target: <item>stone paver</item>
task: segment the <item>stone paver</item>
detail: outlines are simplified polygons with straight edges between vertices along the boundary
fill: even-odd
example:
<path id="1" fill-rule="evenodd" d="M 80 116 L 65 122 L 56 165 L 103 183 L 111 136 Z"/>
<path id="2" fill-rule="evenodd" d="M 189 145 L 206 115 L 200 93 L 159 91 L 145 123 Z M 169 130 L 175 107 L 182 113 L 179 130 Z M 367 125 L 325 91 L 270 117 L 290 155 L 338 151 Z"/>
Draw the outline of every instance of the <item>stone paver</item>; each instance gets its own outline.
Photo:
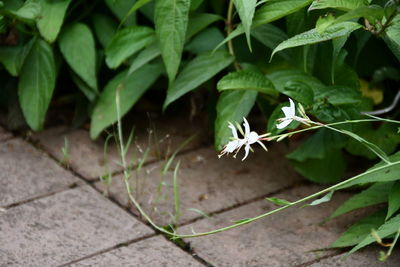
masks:
<path id="1" fill-rule="evenodd" d="M 39 141 L 42 146 L 57 159 L 62 160 L 64 157 L 61 149 L 65 146 L 65 138 L 68 143 L 69 164 L 72 169 L 84 177 L 89 180 L 96 180 L 101 176 L 111 172 L 122 171 L 121 163 L 118 147 L 113 140 L 109 143 L 107 157 L 104 156 L 105 138 L 100 138 L 95 141 L 91 140 L 88 131 L 81 129 L 73 130 L 69 130 L 65 127 L 60 126 L 45 131 L 34 136 L 35 140 Z M 154 122 L 154 128 L 145 123 L 143 117 L 140 124 L 136 126 L 135 139 L 127 156 L 130 162 L 137 163 L 137 159 L 143 158 L 144 152 L 150 146 L 150 150 L 145 161 L 150 162 L 160 158 L 165 158 L 165 155 L 169 155 L 176 151 L 182 143 L 193 135 L 197 134 L 192 141 L 180 151 L 184 151 L 201 146 L 205 139 L 204 127 L 201 127 L 201 123 L 189 122 L 179 118 L 164 120 L 161 119 Z M 150 145 L 149 142 L 148 131 L 153 128 L 151 136 Z"/>
<path id="2" fill-rule="evenodd" d="M 55 162 L 42 152 L 37 150 L 29 144 L 19 139 L 14 139 L 0 143 L 0 208 L 9 205 L 68 188 L 70 186 L 79 182 L 79 180 L 61 167 Z"/>
<path id="3" fill-rule="evenodd" d="M 312 252 L 310 251 L 325 247 L 335 240 L 360 214 L 354 214 L 350 217 L 341 217 L 325 224 L 319 224 L 349 195 L 337 193 L 331 202 L 316 207 L 296 208 L 291 209 L 250 224 L 228 231 L 209 236 L 187 239 L 196 254 L 207 261 L 216 266 L 261 266 L 296 266 L 335 252 Z M 177 232 L 189 234 L 193 231 L 197 233 L 213 230 L 219 227 L 229 225 L 238 220 L 256 216 L 271 210 L 275 206 L 265 200 L 262 200 L 215 216 L 210 219 L 204 219 L 193 224 L 185 226 Z M 293 201 L 317 191 L 320 187 L 309 186 L 307 187 L 296 187 L 276 196 Z"/>
<path id="4" fill-rule="evenodd" d="M 134 243 L 128 246 L 119 248 L 106 253 L 101 254 L 74 264 L 70 265 L 71 267 L 86 266 L 96 266 L 100 267 L 102 266 L 106 267 L 113 266 L 152 266 L 156 267 L 163 266 L 204 266 L 187 253 L 182 250 L 172 243 L 167 241 L 164 237 L 158 236 Z"/>
<path id="5" fill-rule="evenodd" d="M 44 198 L 37 200 L 9 209 L 5 212 L 0 214 L 0 259 L 0 266 L 54 266 L 67 263 L 112 247 L 121 243 L 152 234 L 152 230 L 140 223 L 134 218 L 88 186 L 69 190 Z"/>
<path id="6" fill-rule="evenodd" d="M 12 135 L 0 126 L 0 141 L 2 141 L 8 139 L 12 137 Z"/>
<path id="7" fill-rule="evenodd" d="M 177 157 L 174 162 L 181 161 L 180 170 L 178 175 L 181 207 L 181 223 L 203 216 L 199 213 L 188 209 L 193 208 L 209 213 L 216 212 L 253 199 L 264 196 L 293 184 L 301 179 L 289 166 L 289 162 L 284 157 L 286 146 L 279 144 L 274 144 L 269 149 L 269 153 L 259 150 L 249 156 L 249 160 L 243 162 L 239 159 L 235 159 L 226 157 L 218 159 L 216 151 L 211 147 L 205 148 Z M 174 213 L 173 180 L 173 170 L 169 171 L 167 175 L 161 175 L 165 162 L 150 165 L 142 171 L 137 181 L 134 175 L 131 180 L 131 187 L 136 189 L 138 180 L 139 190 L 138 198 L 146 210 L 158 224 L 166 225 L 174 221 L 170 216 Z M 111 184 L 108 188 L 100 182 L 95 185 L 104 191 L 108 189 L 108 194 L 123 205 L 127 206 L 129 202 L 122 176 L 113 177 Z"/>
<path id="8" fill-rule="evenodd" d="M 325 259 L 313 264 L 309 265 L 311 267 L 366 267 L 364 266 L 373 267 L 398 267 L 400 264 L 400 254 L 395 249 L 393 254 L 384 262 L 380 262 L 378 259 L 380 250 L 387 251 L 387 247 L 383 249 L 375 247 L 369 247 L 365 249 L 355 253 L 347 257 L 346 258 L 346 254 L 344 254 Z"/>

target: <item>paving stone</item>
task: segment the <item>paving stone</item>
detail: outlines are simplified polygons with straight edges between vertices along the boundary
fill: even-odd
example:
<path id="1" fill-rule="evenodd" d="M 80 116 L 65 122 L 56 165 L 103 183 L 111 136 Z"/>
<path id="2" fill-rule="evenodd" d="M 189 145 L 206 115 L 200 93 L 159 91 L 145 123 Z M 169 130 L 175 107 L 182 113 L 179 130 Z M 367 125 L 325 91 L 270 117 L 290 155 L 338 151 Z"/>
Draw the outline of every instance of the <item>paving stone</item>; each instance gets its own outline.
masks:
<path id="1" fill-rule="evenodd" d="M 67 263 L 112 247 L 122 243 L 152 234 L 153 231 L 141 223 L 97 192 L 88 186 L 83 186 L 37 200 L 9 209 L 5 212 L 0 214 L 0 259 L 0 266 L 54 266 Z"/>
<path id="2" fill-rule="evenodd" d="M 395 249 L 390 257 L 384 262 L 378 261 L 379 255 L 379 251 L 382 250 L 387 251 L 387 248 L 368 247 L 347 257 L 346 258 L 346 254 L 344 254 L 325 259 L 313 264 L 309 265 L 311 267 L 346 267 L 344 266 L 353 267 L 363 267 L 367 266 L 372 267 L 398 267 L 400 262 L 400 253 Z"/>
<path id="3" fill-rule="evenodd" d="M 3 128 L 0 125 L 0 141 L 2 141 L 8 139 L 12 137 L 12 135 Z"/>
<path id="4" fill-rule="evenodd" d="M 61 190 L 65 189 L 74 184 L 79 183 L 80 180 L 64 169 L 46 155 L 29 144 L 19 139 L 14 139 L 0 143 L 0 207 L 9 205 Z"/>
<path id="5" fill-rule="evenodd" d="M 172 243 L 167 241 L 164 237 L 158 236 L 134 243 L 128 246 L 119 248 L 106 253 L 101 254 L 74 264 L 70 265 L 71 267 L 86 266 L 96 266 L 100 267 L 102 266 L 106 267 L 111 266 L 156 266 L 154 267 L 163 266 L 204 266 L 187 253 L 182 250 Z"/>
<path id="6" fill-rule="evenodd" d="M 211 147 L 205 148 L 177 157 L 172 165 L 173 167 L 177 161 L 181 162 L 178 176 L 180 196 L 181 216 L 180 224 L 203 216 L 199 213 L 188 209 L 192 208 L 208 213 L 219 211 L 266 195 L 280 190 L 302 179 L 295 173 L 284 156 L 287 148 L 282 144 L 273 144 L 267 154 L 262 150 L 258 150 L 245 161 L 228 157 L 218 159 L 216 151 Z M 173 172 L 172 168 L 164 177 L 161 172 L 165 165 L 165 161 L 147 166 L 141 173 L 138 180 L 134 174 L 131 180 L 132 189 L 139 188 L 138 198 L 145 209 L 158 224 L 165 225 L 173 222 L 174 207 L 173 186 Z M 100 182 L 95 185 L 123 205 L 130 206 L 122 176 L 113 177 L 110 187 Z"/>
<path id="7" fill-rule="evenodd" d="M 95 180 L 104 175 L 110 173 L 114 173 L 123 169 L 119 163 L 121 161 L 118 147 L 112 139 L 107 149 L 107 157 L 104 152 L 106 138 L 100 138 L 95 141 L 91 140 L 88 131 L 83 129 L 69 130 L 63 126 L 50 129 L 38 134 L 33 137 L 50 153 L 59 160 L 63 160 L 64 156 L 61 149 L 65 146 L 66 139 L 68 144 L 68 159 L 70 167 L 88 180 Z M 184 142 L 193 135 L 197 134 L 191 142 L 180 151 L 186 151 L 201 146 L 205 140 L 204 133 L 201 123 L 187 122 L 184 119 L 173 118 L 165 120 L 160 119 L 154 122 L 154 127 L 148 126 L 143 119 L 139 121 L 139 125 L 136 128 L 134 141 L 127 155 L 129 162 L 138 163 L 137 159 L 142 159 L 147 148 L 150 149 L 145 162 L 151 162 L 171 154 L 177 150 L 180 146 Z M 149 146 L 149 128 L 152 132 Z"/>
<path id="8" fill-rule="evenodd" d="M 335 240 L 355 219 L 360 218 L 360 214 L 356 212 L 350 216 L 341 217 L 324 224 L 320 224 L 338 205 L 344 201 L 349 194 L 337 193 L 332 201 L 315 207 L 293 208 L 241 227 L 213 235 L 187 239 L 196 254 L 208 262 L 216 266 L 232 266 L 232 262 L 236 266 L 296 266 L 316 259 L 322 256 L 330 255 L 335 252 L 312 252 L 310 251 L 325 247 Z M 274 205 L 264 200 L 261 200 L 220 214 L 208 219 L 204 219 L 193 224 L 181 228 L 178 232 L 185 234 L 205 232 L 229 225 L 235 221 L 256 216 L 272 210 Z M 286 191 L 276 197 L 293 201 L 322 189 L 315 186 L 305 187 L 301 186 Z"/>

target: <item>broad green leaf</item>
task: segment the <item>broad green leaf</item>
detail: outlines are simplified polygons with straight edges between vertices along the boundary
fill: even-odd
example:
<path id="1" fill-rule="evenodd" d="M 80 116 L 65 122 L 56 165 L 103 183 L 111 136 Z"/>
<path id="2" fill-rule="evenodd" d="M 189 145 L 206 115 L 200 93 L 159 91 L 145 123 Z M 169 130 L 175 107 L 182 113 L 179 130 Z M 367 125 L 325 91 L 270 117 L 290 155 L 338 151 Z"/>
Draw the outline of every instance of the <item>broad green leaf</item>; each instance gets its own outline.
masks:
<path id="1" fill-rule="evenodd" d="M 280 92 L 299 102 L 305 105 L 313 105 L 314 95 L 313 89 L 306 84 L 306 83 L 299 81 L 289 81 L 285 84 L 284 89 Z"/>
<path id="2" fill-rule="evenodd" d="M 264 24 L 269 23 L 276 20 L 295 12 L 308 5 L 313 1 L 311 0 L 268 0 L 263 2 L 265 3 L 256 11 L 253 23 L 256 26 Z"/>
<path id="3" fill-rule="evenodd" d="M 293 161 L 293 163 L 295 170 L 305 177 L 311 181 L 318 183 L 323 184 L 338 182 L 343 176 L 347 165 L 345 160 L 340 150 L 333 149 L 329 151 L 324 158 L 320 159 L 311 159 L 311 158 L 301 162 Z"/>
<path id="4" fill-rule="evenodd" d="M 389 27 L 385 30 L 385 34 L 383 38 L 386 43 L 398 60 L 400 61 L 400 15 L 397 15 L 393 20 Z"/>
<path id="5" fill-rule="evenodd" d="M 34 40 L 32 40 L 25 44 L 21 43 L 17 46 L 0 46 L 0 63 L 2 63 L 6 69 L 11 75 L 15 77 L 18 76 L 24 63 L 25 59 L 27 56 L 34 42 Z"/>
<path id="6" fill-rule="evenodd" d="M 223 77 L 217 84 L 217 88 L 219 91 L 230 90 L 255 90 L 261 93 L 267 94 L 269 95 L 276 96 L 280 93 L 275 90 L 273 85 L 271 81 L 263 74 L 255 71 L 246 70 L 244 71 L 232 72 Z"/>
<path id="7" fill-rule="evenodd" d="M 208 28 L 204 30 L 191 39 L 185 46 L 183 50 L 188 51 L 194 54 L 200 54 L 208 51 L 212 51 L 224 38 L 224 34 L 216 27 L 208 27 Z M 226 48 L 221 46 L 220 50 L 226 50 Z"/>
<path id="8" fill-rule="evenodd" d="M 127 76 L 127 71 L 124 71 L 115 76 L 106 86 L 104 90 L 101 94 L 97 102 L 93 111 L 90 133 L 91 138 L 96 139 L 104 129 L 117 121 L 116 96 L 116 91 L 119 90 L 120 94 L 120 106 L 121 116 L 127 113 L 131 108 L 143 94 L 154 82 L 160 75 L 163 69 L 161 64 L 147 64 L 131 74 L 132 75 Z"/>
<path id="9" fill-rule="evenodd" d="M 323 99 L 327 101 L 331 104 L 335 106 L 346 105 L 351 105 L 360 104 L 361 102 L 361 91 L 353 89 L 353 88 L 341 86 L 328 86 L 324 91 L 318 95 L 317 99 Z"/>
<path id="10" fill-rule="evenodd" d="M 385 238 L 395 233 L 400 230 L 400 214 L 387 221 L 377 229 L 377 233 L 381 239 Z M 364 239 L 347 254 L 351 254 L 368 245 L 376 241 L 376 239 L 370 234 Z"/>
<path id="11" fill-rule="evenodd" d="M 93 90 L 90 86 L 81 79 L 77 74 L 73 73 L 71 73 L 71 78 L 72 80 L 78 88 L 87 98 L 90 102 L 93 102 L 98 94 L 98 92 Z"/>
<path id="12" fill-rule="evenodd" d="M 125 13 L 125 15 L 121 21 L 122 25 L 123 24 L 128 20 L 131 15 L 143 6 L 153 0 L 139 0 L 135 3 L 133 4 L 126 15 Z"/>
<path id="13" fill-rule="evenodd" d="M 95 91 L 97 91 L 96 64 L 96 51 L 94 37 L 89 27 L 81 23 L 75 23 L 65 28 L 59 38 L 59 47 L 66 61 L 73 71 Z"/>
<path id="14" fill-rule="evenodd" d="M 227 144 L 231 135 L 231 131 L 228 127 L 228 122 L 236 123 L 240 123 L 243 121 L 243 117 L 246 117 L 249 113 L 254 105 L 257 97 L 257 91 L 247 90 L 234 90 L 223 92 L 220 96 L 216 107 L 217 115 L 215 122 L 215 146 L 217 150 L 221 150 L 223 146 Z"/>
<path id="15" fill-rule="evenodd" d="M 382 225 L 385 221 L 385 212 L 383 209 L 357 222 L 353 225 L 336 240 L 330 247 L 335 248 L 339 248 L 352 246 L 356 245 L 364 239 L 370 234 L 372 229 L 376 229 Z"/>
<path id="16" fill-rule="evenodd" d="M 106 16 L 102 14 L 94 14 L 92 17 L 94 31 L 96 35 L 97 38 L 101 44 L 103 48 L 106 48 L 109 44 L 117 31 L 118 25 L 117 23 L 108 16 Z"/>
<path id="17" fill-rule="evenodd" d="M 56 70 L 53 52 L 49 44 L 40 39 L 36 39 L 29 53 L 21 70 L 18 88 L 19 99 L 20 105 L 27 123 L 35 131 L 40 131 L 43 127 L 45 116 L 55 87 L 56 75 Z"/>
<path id="18" fill-rule="evenodd" d="M 388 197 L 388 209 L 386 217 L 386 221 L 388 219 L 400 209 L 400 183 L 398 180 L 393 186 L 390 191 Z"/>
<path id="19" fill-rule="evenodd" d="M 331 80 L 332 84 L 335 84 L 335 72 L 336 66 L 338 62 L 338 58 L 342 49 L 346 42 L 349 36 L 350 35 L 345 35 L 347 36 L 340 37 L 332 40 L 333 48 L 332 56 L 331 73 Z"/>
<path id="20" fill-rule="evenodd" d="M 339 23 L 356 19 L 363 18 L 367 19 L 371 22 L 369 23 L 374 23 L 379 20 L 381 20 L 384 16 L 384 9 L 381 7 L 376 5 L 373 5 L 369 6 L 362 6 L 352 10 L 336 18 L 333 22 L 334 23 Z"/>
<path id="21" fill-rule="evenodd" d="M 27 0 L 23 5 L 22 7 L 15 11 L 11 11 L 11 13 L 19 19 L 25 21 L 31 21 L 36 19 L 40 16 L 42 9 L 41 5 L 38 0 Z"/>
<path id="22" fill-rule="evenodd" d="M 325 41 L 336 38 L 345 36 L 358 29 L 362 27 L 360 24 L 352 22 L 342 22 L 344 23 L 335 24 L 327 28 L 323 33 L 318 33 L 317 29 L 313 29 L 303 33 L 297 35 L 283 42 L 276 47 L 272 54 L 271 59 L 275 53 L 283 50 L 289 48 L 312 44 Z"/>
<path id="23" fill-rule="evenodd" d="M 340 10 L 347 11 L 355 9 L 361 6 L 365 6 L 369 4 L 367 0 L 314 0 L 308 10 L 310 11 L 313 10 L 331 8 L 339 9 Z"/>
<path id="24" fill-rule="evenodd" d="M 292 203 L 286 200 L 274 197 L 270 197 L 272 198 L 267 198 L 265 199 L 277 205 L 282 206 L 286 206 L 292 204 Z"/>
<path id="25" fill-rule="evenodd" d="M 190 0 L 156 0 L 155 11 L 155 24 L 156 32 L 160 46 L 162 56 L 166 69 L 170 83 L 170 84 L 174 81 L 179 68 L 184 44 L 185 40 L 188 22 L 188 17 L 190 5 Z"/>
<path id="26" fill-rule="evenodd" d="M 185 66 L 184 68 L 178 76 L 175 82 L 172 87 L 168 88 L 167 95 L 166 99 L 163 106 L 164 111 L 167 107 L 167 106 L 185 94 L 196 88 L 205 82 L 213 77 L 222 70 L 229 66 L 233 62 L 233 58 L 228 52 L 222 51 L 218 51 L 214 53 L 207 53 L 199 55 Z"/>
<path id="27" fill-rule="evenodd" d="M 347 138 L 339 133 L 332 131 L 328 129 L 319 129 L 315 134 L 310 137 L 291 153 L 287 155 L 287 158 L 300 162 L 304 162 L 308 159 L 322 159 L 333 150 L 342 148 L 346 144 Z"/>
<path id="28" fill-rule="evenodd" d="M 136 1 L 137 0 L 104 0 L 107 5 L 115 15 L 123 24 L 127 26 L 131 26 L 136 24 L 136 19 L 135 14 L 131 13 L 132 14 L 127 15 L 130 9 L 135 5 Z"/>
<path id="29" fill-rule="evenodd" d="M 195 14 L 191 16 L 190 16 L 187 28 L 186 35 L 186 40 L 190 39 L 192 37 L 205 28 L 211 24 L 215 22 L 224 19 L 220 16 L 215 14 L 203 13 L 199 13 L 201 14 Z"/>
<path id="30" fill-rule="evenodd" d="M 37 26 L 41 35 L 46 40 L 51 43 L 56 40 L 62 26 L 66 12 L 71 0 L 60 0 L 56 1 L 52 0 L 40 0 L 42 8 L 41 13 L 37 20 Z"/>
<path id="31" fill-rule="evenodd" d="M 251 30 L 252 22 L 254 15 L 257 2 L 257 0 L 233 0 L 235 6 L 240 18 L 243 25 L 247 40 L 248 46 L 251 51 L 251 39 L 250 34 Z"/>
<path id="32" fill-rule="evenodd" d="M 355 185 L 362 184 L 378 182 L 388 182 L 393 181 L 400 180 L 400 175 L 399 177 L 400 169 L 400 152 L 397 153 L 389 157 L 389 160 L 393 163 L 389 164 L 382 161 L 358 176 L 356 180 L 350 182 L 340 187 L 340 189 L 347 188 Z"/>
<path id="33" fill-rule="evenodd" d="M 140 68 L 141 67 L 157 57 L 161 55 L 161 53 L 158 42 L 156 40 L 154 43 L 150 45 L 140 52 L 137 56 L 132 62 L 127 75 L 129 75 Z"/>
<path id="34" fill-rule="evenodd" d="M 355 195 L 349 199 L 337 209 L 335 211 L 329 218 L 333 218 L 338 216 L 360 208 L 371 206 L 377 204 L 386 202 L 388 199 L 388 195 L 393 185 L 393 182 L 387 182 L 385 183 L 376 183 L 371 186 L 367 189 Z"/>
<path id="35" fill-rule="evenodd" d="M 118 31 L 106 49 L 106 62 L 109 67 L 113 69 L 118 67 L 127 59 L 131 56 L 139 51 L 154 41 L 154 32 L 151 28 L 144 26 L 131 26 Z"/>
<path id="36" fill-rule="evenodd" d="M 282 30 L 275 26 L 271 24 L 266 24 L 260 26 L 256 28 L 251 31 L 251 35 L 256 39 L 267 47 L 272 50 L 280 43 L 288 39 L 288 37 L 285 32 L 282 31 Z M 288 61 L 291 61 L 291 56 L 289 52 L 285 51 L 279 53 L 282 57 Z"/>

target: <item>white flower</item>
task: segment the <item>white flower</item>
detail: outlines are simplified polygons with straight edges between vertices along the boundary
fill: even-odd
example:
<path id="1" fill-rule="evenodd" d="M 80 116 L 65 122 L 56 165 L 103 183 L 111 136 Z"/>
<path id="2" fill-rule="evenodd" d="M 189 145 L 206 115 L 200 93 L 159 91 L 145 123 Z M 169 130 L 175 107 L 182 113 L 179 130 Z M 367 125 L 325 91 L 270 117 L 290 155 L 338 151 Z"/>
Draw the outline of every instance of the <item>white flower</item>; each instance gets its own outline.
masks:
<path id="1" fill-rule="evenodd" d="M 235 158 L 237 154 L 242 146 L 245 146 L 245 155 L 242 160 L 246 159 L 248 155 L 251 148 L 250 144 L 251 145 L 257 142 L 258 143 L 266 150 L 268 150 L 267 149 L 264 144 L 259 140 L 261 140 L 261 136 L 259 136 L 256 132 L 252 131 L 250 131 L 250 127 L 248 122 L 245 117 L 244 119 L 243 117 L 244 122 L 243 125 L 245 130 L 243 140 L 238 137 L 237 131 L 235 127 L 232 123 L 228 122 L 228 127 L 231 129 L 233 137 L 231 141 L 226 145 L 225 145 L 223 149 L 219 155 L 220 158 L 222 155 L 232 153 L 236 151 L 236 152 L 234 156 Z"/>
<path id="2" fill-rule="evenodd" d="M 288 126 L 292 121 L 296 119 L 295 112 L 296 112 L 296 108 L 294 102 L 289 97 L 290 106 L 288 107 L 282 107 L 281 111 L 282 110 L 285 116 L 284 118 L 279 119 L 277 120 L 281 122 L 275 126 L 279 129 L 282 129 Z"/>

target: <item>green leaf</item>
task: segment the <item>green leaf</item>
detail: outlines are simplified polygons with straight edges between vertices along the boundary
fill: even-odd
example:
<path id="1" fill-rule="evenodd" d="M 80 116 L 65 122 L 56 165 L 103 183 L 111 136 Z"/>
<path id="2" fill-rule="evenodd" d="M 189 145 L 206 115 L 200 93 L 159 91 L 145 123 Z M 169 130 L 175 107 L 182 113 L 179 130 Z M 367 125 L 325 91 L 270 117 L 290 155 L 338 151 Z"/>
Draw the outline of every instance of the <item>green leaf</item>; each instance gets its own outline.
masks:
<path id="1" fill-rule="evenodd" d="M 338 23 L 357 19 L 362 18 L 362 17 L 367 19 L 370 23 L 374 23 L 379 20 L 381 20 L 384 16 L 384 9 L 381 7 L 376 5 L 373 5 L 369 6 L 362 6 L 352 10 L 336 18 L 333 23 Z"/>
<path id="2" fill-rule="evenodd" d="M 257 91 L 247 90 L 233 90 L 223 92 L 220 96 L 216 107 L 217 115 L 215 122 L 215 146 L 217 150 L 220 150 L 224 145 L 228 143 L 231 136 L 231 131 L 228 127 L 228 122 L 236 122 L 240 123 L 243 121 L 243 117 L 246 117 L 254 105 L 257 97 Z"/>
<path id="3" fill-rule="evenodd" d="M 185 45 L 184 49 L 194 54 L 198 54 L 213 50 L 224 38 L 224 34 L 216 27 L 208 27 L 208 28 L 204 30 L 198 34 L 194 37 L 193 37 L 191 41 Z M 225 47 L 221 47 L 221 50 L 226 49 Z"/>
<path id="4" fill-rule="evenodd" d="M 372 229 L 375 229 L 382 225 L 385 221 L 385 212 L 383 209 L 359 221 L 353 225 L 336 240 L 330 247 L 335 248 L 339 248 L 352 246 L 356 245 L 364 239 L 370 234 Z"/>
<path id="5" fill-rule="evenodd" d="M 156 0 L 155 11 L 155 24 L 156 32 L 160 45 L 162 57 L 165 65 L 170 83 L 174 82 L 179 67 L 187 30 L 188 18 L 190 4 L 190 0 Z"/>
<path id="6" fill-rule="evenodd" d="M 107 5 L 119 20 L 125 24 L 123 25 L 130 26 L 134 25 L 136 24 L 136 20 L 135 15 L 131 13 L 131 14 L 127 15 L 129 11 L 134 5 L 136 1 L 137 0 L 104 0 Z"/>
<path id="7" fill-rule="evenodd" d="M 161 55 L 161 53 L 158 42 L 156 40 L 154 43 L 150 45 L 140 52 L 134 60 L 133 60 L 128 72 L 128 76 L 129 75 L 140 68 L 141 67 L 149 62 L 154 59 Z"/>
<path id="8" fill-rule="evenodd" d="M 97 38 L 103 47 L 104 48 L 106 48 L 109 44 L 117 31 L 118 25 L 117 23 L 108 16 L 107 16 L 100 14 L 94 14 L 92 17 L 94 31 L 96 35 Z"/>
<path id="9" fill-rule="evenodd" d="M 41 5 L 38 0 L 28 0 L 16 11 L 11 11 L 10 13 L 17 17 L 19 19 L 23 21 L 30 21 L 34 20 L 40 16 L 42 9 Z"/>
<path id="10" fill-rule="evenodd" d="M 255 71 L 246 70 L 244 71 L 232 72 L 223 77 L 217 84 L 217 88 L 219 91 L 230 90 L 255 90 L 259 92 L 259 93 L 263 93 L 269 95 L 276 96 L 280 93 L 275 90 L 273 85 L 271 81 L 263 74 Z"/>
<path id="11" fill-rule="evenodd" d="M 283 91 L 282 89 L 282 93 L 299 102 L 305 105 L 312 105 L 313 103 L 314 97 L 314 93 L 312 88 L 307 85 L 307 84 L 300 81 L 288 81 L 285 85 Z"/>
<path id="12" fill-rule="evenodd" d="M 380 226 L 376 232 L 379 236 L 382 239 L 387 237 L 399 231 L 400 227 L 400 214 L 391 219 Z M 376 241 L 376 239 L 370 234 L 364 239 L 347 254 L 351 254 L 368 245 Z"/>
<path id="13" fill-rule="evenodd" d="M 390 191 L 388 197 L 388 209 L 386 217 L 386 221 L 387 220 L 400 209 L 400 183 L 398 180 L 393 186 Z"/>
<path id="14" fill-rule="evenodd" d="M 131 26 L 118 31 L 106 49 L 106 62 L 109 67 L 113 69 L 118 67 L 127 59 L 154 41 L 154 32 L 151 28 L 143 26 Z"/>
<path id="15" fill-rule="evenodd" d="M 98 94 L 98 92 L 93 90 L 90 86 L 81 79 L 77 74 L 73 73 L 71 73 L 71 76 L 72 80 L 78 88 L 87 98 L 90 102 L 93 102 Z"/>
<path id="16" fill-rule="evenodd" d="M 186 35 L 186 40 L 190 39 L 192 37 L 205 28 L 211 24 L 215 22 L 224 19 L 220 16 L 215 14 L 203 13 L 199 13 L 201 14 L 195 14 L 190 16 L 187 28 Z"/>
<path id="17" fill-rule="evenodd" d="M 37 22 L 37 26 L 40 33 L 42 37 L 46 40 L 51 43 L 56 40 L 62 26 L 66 12 L 71 0 L 60 0 L 56 1 L 52 0 L 40 0 L 42 8 L 40 17 L 38 17 Z"/>
<path id="18" fill-rule="evenodd" d="M 11 75 L 15 77 L 18 76 L 20 72 L 26 58 L 34 42 L 34 40 L 32 40 L 25 44 L 21 43 L 17 46 L 0 46 L 0 61 Z"/>
<path id="19" fill-rule="evenodd" d="M 389 27 L 385 30 L 385 34 L 383 38 L 386 43 L 398 60 L 400 61 L 400 15 L 397 15 L 393 20 Z"/>
<path id="20" fill-rule="evenodd" d="M 331 104 L 335 106 L 346 105 L 353 105 L 360 104 L 361 102 L 361 92 L 352 88 L 348 87 L 340 86 L 328 86 L 322 93 L 318 95 L 318 99 L 323 99 L 327 101 Z"/>
<path id="21" fill-rule="evenodd" d="M 233 62 L 233 58 L 228 52 L 222 51 L 218 51 L 214 53 L 208 53 L 202 54 L 198 56 L 186 65 L 185 67 L 178 76 L 175 82 L 172 87 L 168 88 L 167 95 L 166 99 L 163 106 L 164 111 L 167 107 L 167 106 L 185 94 L 196 88 L 206 81 L 210 79 Z"/>
<path id="22" fill-rule="evenodd" d="M 310 11 L 313 10 L 331 8 L 339 9 L 340 10 L 347 11 L 352 10 L 361 6 L 369 5 L 367 0 L 315 0 L 311 5 L 308 10 Z"/>
<path id="23" fill-rule="evenodd" d="M 65 28 L 59 38 L 59 47 L 65 59 L 74 72 L 95 91 L 97 91 L 96 64 L 96 54 L 94 37 L 89 27 L 81 23 L 75 23 Z"/>
<path id="24" fill-rule="evenodd" d="M 345 145 L 348 138 L 341 134 L 327 129 L 319 129 L 315 134 L 310 137 L 291 153 L 287 155 L 287 158 L 300 162 L 304 162 L 308 159 L 322 159 L 329 154 L 331 150 L 334 150 L 342 148 Z"/>
<path id="25" fill-rule="evenodd" d="M 243 25 L 246 36 L 249 49 L 251 50 L 251 39 L 250 34 L 251 30 L 252 22 L 254 15 L 257 2 L 257 0 L 233 0 L 235 6 L 240 18 Z"/>
<path id="26" fill-rule="evenodd" d="M 274 54 L 285 49 L 295 47 L 321 42 L 336 38 L 345 36 L 358 29 L 362 27 L 360 24 L 352 22 L 344 22 L 332 25 L 326 29 L 323 33 L 318 33 L 317 29 L 313 29 L 303 33 L 297 35 L 283 42 L 276 47 L 272 53 L 271 58 L 272 58 Z"/>
<path id="27" fill-rule="evenodd" d="M 306 160 L 301 162 L 297 161 L 292 161 L 296 171 L 311 181 L 316 182 L 322 184 L 333 183 L 339 181 L 343 177 L 346 167 L 346 162 L 340 150 L 334 150 L 329 151 L 324 158 L 320 159 L 312 159 L 310 158 Z"/>
<path id="28" fill-rule="evenodd" d="M 128 20 L 131 15 L 143 6 L 153 0 L 139 0 L 135 3 L 133 4 L 126 15 L 125 13 L 125 15 L 121 21 L 122 25 L 123 24 Z M 134 0 L 133 2 L 135 2 Z"/>
<path id="29" fill-rule="evenodd" d="M 284 41 L 288 38 L 287 34 L 277 27 L 271 24 L 266 24 L 258 27 L 252 30 L 251 35 L 256 39 L 267 47 L 272 50 L 280 43 Z M 289 52 L 285 51 L 278 54 L 288 61 L 291 61 L 291 56 Z"/>
<path id="30" fill-rule="evenodd" d="M 132 75 L 127 76 L 127 71 L 124 71 L 115 76 L 106 86 L 103 92 L 101 93 L 93 111 L 90 133 L 91 138 L 96 139 L 104 129 L 117 121 L 116 96 L 116 89 L 120 90 L 120 106 L 121 116 L 127 113 L 131 108 L 143 94 L 154 82 L 160 75 L 163 69 L 161 64 L 147 64 L 131 74 Z"/>
<path id="31" fill-rule="evenodd" d="M 397 153 L 389 157 L 389 160 L 393 163 L 389 164 L 382 161 L 371 168 L 359 176 L 359 178 L 340 187 L 340 189 L 347 188 L 355 185 L 362 184 L 377 182 L 386 182 L 400 180 L 400 175 L 399 177 L 400 169 L 400 152 Z"/>
<path id="32" fill-rule="evenodd" d="M 338 216 L 360 208 L 371 206 L 376 204 L 383 203 L 387 201 L 389 192 L 393 185 L 393 182 L 387 182 L 385 183 L 376 183 L 367 189 L 355 195 L 349 199 L 336 210 L 329 218 L 333 218 Z"/>
<path id="33" fill-rule="evenodd" d="M 38 131 L 42 129 L 44 122 L 46 113 L 55 87 L 56 73 L 53 51 L 49 44 L 40 39 L 36 39 L 25 61 L 20 74 L 19 85 L 18 84 L 19 90 L 18 92 L 20 105 L 27 123 L 34 131 Z"/>
<path id="34" fill-rule="evenodd" d="M 313 1 L 311 0 L 266 0 L 262 7 L 257 10 L 254 17 L 253 24 L 256 26 L 269 23 L 276 20 L 295 12 L 308 5 Z"/>
<path id="35" fill-rule="evenodd" d="M 270 197 L 272 198 L 267 198 L 265 199 L 277 205 L 282 206 L 286 206 L 292 204 L 292 203 L 286 200 L 274 197 Z"/>

